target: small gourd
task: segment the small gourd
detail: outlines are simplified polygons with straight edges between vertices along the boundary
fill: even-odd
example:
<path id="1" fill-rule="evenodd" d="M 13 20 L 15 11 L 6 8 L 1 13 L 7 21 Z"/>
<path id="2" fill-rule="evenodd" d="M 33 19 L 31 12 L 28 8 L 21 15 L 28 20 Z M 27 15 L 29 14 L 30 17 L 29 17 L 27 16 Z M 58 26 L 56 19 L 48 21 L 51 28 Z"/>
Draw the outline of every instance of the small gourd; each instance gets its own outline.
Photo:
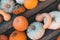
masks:
<path id="1" fill-rule="evenodd" d="M 52 17 L 47 13 L 41 13 L 43 14 L 38 14 L 35 19 L 36 19 L 36 21 L 42 22 L 45 18 L 47 20 L 45 24 L 44 22 L 43 28 L 46 29 L 51 25 L 52 21 Z"/>
<path id="2" fill-rule="evenodd" d="M 38 22 L 34 22 L 30 24 L 27 30 L 27 33 L 28 37 L 32 39 L 32 40 L 36 40 L 41 38 L 44 34 L 45 33 L 45 29 L 43 29 L 43 24 Z"/>
<path id="3" fill-rule="evenodd" d="M 3 17 L 5 21 L 9 21 L 11 18 L 11 17 L 8 13 L 3 10 L 0 10 L 0 13 Z"/>
<path id="4" fill-rule="evenodd" d="M 23 6 L 17 5 L 16 5 L 13 10 L 12 13 L 18 15 L 16 14 L 20 14 L 24 12 L 25 12 L 25 8 Z"/>

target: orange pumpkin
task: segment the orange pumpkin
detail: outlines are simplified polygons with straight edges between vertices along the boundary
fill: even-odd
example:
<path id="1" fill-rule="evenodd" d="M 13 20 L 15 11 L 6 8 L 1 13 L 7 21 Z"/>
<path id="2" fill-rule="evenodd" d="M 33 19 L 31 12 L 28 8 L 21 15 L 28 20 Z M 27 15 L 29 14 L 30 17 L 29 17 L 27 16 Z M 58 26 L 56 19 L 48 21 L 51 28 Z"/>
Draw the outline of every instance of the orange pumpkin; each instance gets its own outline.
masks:
<path id="1" fill-rule="evenodd" d="M 25 0 L 24 2 L 24 6 L 28 9 L 34 9 L 38 4 L 38 0 Z"/>
<path id="2" fill-rule="evenodd" d="M 57 38 L 57 40 L 60 40 L 60 34 Z"/>
<path id="3" fill-rule="evenodd" d="M 0 40 L 8 40 L 8 37 L 5 35 L 0 35 Z"/>
<path id="4" fill-rule="evenodd" d="M 25 31 L 27 29 L 28 25 L 28 20 L 23 16 L 19 16 L 15 18 L 13 22 L 13 26 L 16 30 L 21 31 Z"/>
<path id="5" fill-rule="evenodd" d="M 26 34 L 23 32 L 16 31 L 12 32 L 12 33 L 9 38 L 9 40 L 27 40 Z"/>
<path id="6" fill-rule="evenodd" d="M 17 6 L 17 8 L 16 8 L 11 12 L 14 14 L 20 14 L 24 12 L 25 12 L 25 8 L 22 6 L 23 7 Z"/>

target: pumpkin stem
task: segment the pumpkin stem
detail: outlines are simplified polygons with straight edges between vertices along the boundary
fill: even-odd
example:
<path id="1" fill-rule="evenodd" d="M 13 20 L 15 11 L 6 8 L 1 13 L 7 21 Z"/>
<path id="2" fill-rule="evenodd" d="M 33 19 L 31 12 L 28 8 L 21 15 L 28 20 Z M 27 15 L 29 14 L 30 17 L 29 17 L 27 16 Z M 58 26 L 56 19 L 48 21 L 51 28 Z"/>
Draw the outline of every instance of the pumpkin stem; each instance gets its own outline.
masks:
<path id="1" fill-rule="evenodd" d="M 5 7 L 10 8 L 10 5 L 8 4 L 5 5 L 7 6 Z"/>
<path id="2" fill-rule="evenodd" d="M 17 34 L 15 31 L 13 35 L 15 37 Z"/>
<path id="3" fill-rule="evenodd" d="M 52 21 L 55 21 L 56 22 L 55 18 L 54 17 Z"/>
<path id="4" fill-rule="evenodd" d="M 31 29 L 34 30 L 37 28 L 33 25 L 31 25 Z"/>

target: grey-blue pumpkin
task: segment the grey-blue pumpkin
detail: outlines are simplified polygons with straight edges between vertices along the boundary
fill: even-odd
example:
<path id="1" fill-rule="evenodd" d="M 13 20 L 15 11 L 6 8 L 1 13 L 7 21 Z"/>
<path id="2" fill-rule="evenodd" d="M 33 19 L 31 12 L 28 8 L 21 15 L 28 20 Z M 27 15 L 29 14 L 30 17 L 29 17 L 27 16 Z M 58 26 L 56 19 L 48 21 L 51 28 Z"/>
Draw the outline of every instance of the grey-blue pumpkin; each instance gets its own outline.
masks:
<path id="1" fill-rule="evenodd" d="M 27 34 L 29 38 L 34 40 L 39 39 L 44 35 L 45 29 L 43 29 L 43 24 L 38 22 L 32 22 L 34 23 L 30 24 L 27 30 Z"/>
<path id="2" fill-rule="evenodd" d="M 7 12 L 11 13 L 15 5 L 15 2 L 12 0 L 1 0 L 0 5 L 0 9 L 2 9 Z"/>

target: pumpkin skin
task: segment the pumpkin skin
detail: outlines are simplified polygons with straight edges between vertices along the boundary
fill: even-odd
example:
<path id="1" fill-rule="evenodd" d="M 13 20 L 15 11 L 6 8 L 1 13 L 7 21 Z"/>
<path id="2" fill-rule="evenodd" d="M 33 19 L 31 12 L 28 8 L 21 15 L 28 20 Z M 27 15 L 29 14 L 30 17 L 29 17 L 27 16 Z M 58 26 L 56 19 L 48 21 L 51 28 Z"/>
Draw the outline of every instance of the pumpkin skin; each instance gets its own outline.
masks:
<path id="1" fill-rule="evenodd" d="M 0 40 L 8 40 L 8 37 L 5 35 L 0 35 Z"/>
<path id="2" fill-rule="evenodd" d="M 60 12 L 58 11 L 53 11 L 49 13 L 53 19 L 53 20 L 51 24 L 48 28 L 49 29 L 55 30 L 60 28 Z M 44 19 L 44 23 L 46 23 L 46 21 L 48 20 Z"/>
<path id="3" fill-rule="evenodd" d="M 23 16 L 19 16 L 15 18 L 13 22 L 13 26 L 16 30 L 21 31 L 25 31 L 27 29 L 28 25 L 28 20 Z"/>
<path id="4" fill-rule="evenodd" d="M 24 4 L 25 8 L 30 9 L 34 9 L 38 4 L 38 0 L 24 0 Z"/>
<path id="5" fill-rule="evenodd" d="M 12 10 L 12 13 L 17 15 L 22 13 L 25 12 L 25 8 L 23 6 L 17 5 L 13 7 L 15 8 Z"/>
<path id="6" fill-rule="evenodd" d="M 11 13 L 14 7 L 15 3 L 13 0 L 1 0 L 1 4 L 0 7 L 1 5 L 0 9 L 2 9 L 7 12 L 10 13 Z"/>
<path id="7" fill-rule="evenodd" d="M 57 38 L 57 40 L 60 40 L 60 34 Z"/>
<path id="8" fill-rule="evenodd" d="M 21 5 L 25 4 L 24 3 L 24 0 L 17 0 L 15 1 Z"/>
<path id="9" fill-rule="evenodd" d="M 23 32 L 16 31 L 12 32 L 9 38 L 9 40 L 27 40 L 27 37 L 25 33 Z"/>
<path id="10" fill-rule="evenodd" d="M 45 31 L 45 29 L 43 29 L 43 24 L 38 22 L 32 22 L 34 23 L 30 24 L 27 30 L 27 34 L 29 38 L 35 40 L 39 39 L 44 35 Z"/>

